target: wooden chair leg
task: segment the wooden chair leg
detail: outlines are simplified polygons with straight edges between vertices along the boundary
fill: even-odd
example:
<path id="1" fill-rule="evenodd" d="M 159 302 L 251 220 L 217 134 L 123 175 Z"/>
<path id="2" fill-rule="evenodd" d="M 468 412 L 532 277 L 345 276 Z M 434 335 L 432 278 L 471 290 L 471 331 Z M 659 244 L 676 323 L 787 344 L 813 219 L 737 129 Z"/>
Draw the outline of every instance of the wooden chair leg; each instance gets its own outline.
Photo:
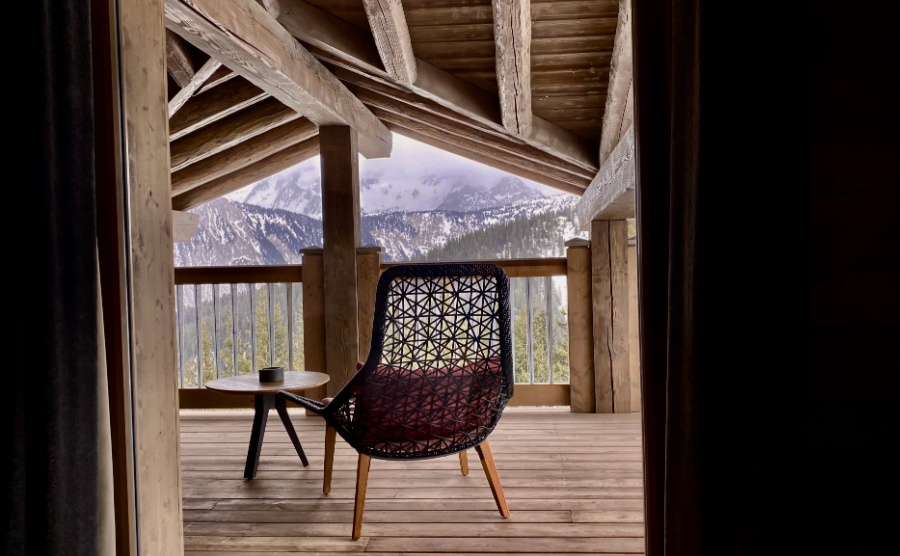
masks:
<path id="1" fill-rule="evenodd" d="M 460 452 L 459 453 L 460 464 L 462 475 L 466 477 L 469 473 L 469 469 L 468 462 L 467 453 L 465 450 Z"/>
<path id="2" fill-rule="evenodd" d="M 475 448 L 480 458 L 484 470 L 490 485 L 496 503 L 502 517 L 509 518 L 509 512 L 494 460 L 487 440 L 485 440 Z"/>
<path id="3" fill-rule="evenodd" d="M 366 491 L 371 458 L 367 455 L 359 454 L 358 461 L 355 503 L 352 536 L 353 541 L 360 539 Z"/>
<path id="4" fill-rule="evenodd" d="M 334 428 L 326 424 L 325 448 L 324 465 L 323 494 L 330 494 L 333 471 L 334 452 L 335 448 L 336 432 Z"/>

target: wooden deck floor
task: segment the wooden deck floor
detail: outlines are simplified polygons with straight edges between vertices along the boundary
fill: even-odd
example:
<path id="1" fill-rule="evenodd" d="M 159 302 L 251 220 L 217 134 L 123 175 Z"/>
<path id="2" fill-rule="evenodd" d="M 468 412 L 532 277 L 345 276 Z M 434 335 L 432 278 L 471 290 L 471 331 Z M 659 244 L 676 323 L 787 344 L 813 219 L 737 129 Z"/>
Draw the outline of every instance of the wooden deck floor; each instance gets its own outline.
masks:
<path id="1" fill-rule="evenodd" d="M 329 496 L 322 493 L 324 423 L 320 418 L 289 410 L 311 465 L 303 468 L 276 413 L 271 411 L 256 479 L 244 480 L 243 473 L 252 419 L 252 410 L 181 411 L 181 447 L 185 553 L 198 555 L 303 554 L 544 554 L 644 554 L 644 538 L 640 414 L 613 415 L 573 414 L 566 410 L 508 408 L 489 439 L 512 516 L 501 519 L 474 449 L 469 454 L 470 474 L 462 476 L 457 456 L 411 462 L 372 460 L 362 534 L 358 542 L 350 539 L 357 454 L 338 437 L 333 487 Z"/>

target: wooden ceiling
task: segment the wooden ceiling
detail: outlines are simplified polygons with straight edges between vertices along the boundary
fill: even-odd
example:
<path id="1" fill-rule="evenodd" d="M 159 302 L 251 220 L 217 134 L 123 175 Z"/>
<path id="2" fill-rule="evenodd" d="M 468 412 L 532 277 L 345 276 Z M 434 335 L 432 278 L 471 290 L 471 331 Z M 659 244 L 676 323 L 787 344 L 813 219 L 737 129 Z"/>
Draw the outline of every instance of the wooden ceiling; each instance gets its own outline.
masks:
<path id="1" fill-rule="evenodd" d="M 389 156 L 391 131 L 576 195 L 584 193 L 628 124 L 630 105 L 630 33 L 626 35 L 630 0 L 543 0 L 166 0 L 167 49 L 173 209 L 186 210 L 283 170 L 318 154 L 318 125 L 348 125 L 359 131 L 361 152 L 369 158 Z"/>

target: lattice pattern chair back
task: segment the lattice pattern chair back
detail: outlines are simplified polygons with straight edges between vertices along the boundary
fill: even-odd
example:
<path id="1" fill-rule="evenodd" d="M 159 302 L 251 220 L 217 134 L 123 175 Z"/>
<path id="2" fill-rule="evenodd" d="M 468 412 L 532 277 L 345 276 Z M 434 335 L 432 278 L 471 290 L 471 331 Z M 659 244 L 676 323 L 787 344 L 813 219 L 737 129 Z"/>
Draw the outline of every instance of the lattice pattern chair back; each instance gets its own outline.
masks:
<path id="1" fill-rule="evenodd" d="M 342 437 L 359 452 L 377 458 L 429 458 L 455 453 L 480 444 L 495 427 L 513 391 L 512 349 L 510 331 L 509 278 L 499 266 L 488 264 L 418 264 L 391 267 L 382 274 L 378 283 L 370 354 L 358 372 L 324 409 L 331 424 Z"/>

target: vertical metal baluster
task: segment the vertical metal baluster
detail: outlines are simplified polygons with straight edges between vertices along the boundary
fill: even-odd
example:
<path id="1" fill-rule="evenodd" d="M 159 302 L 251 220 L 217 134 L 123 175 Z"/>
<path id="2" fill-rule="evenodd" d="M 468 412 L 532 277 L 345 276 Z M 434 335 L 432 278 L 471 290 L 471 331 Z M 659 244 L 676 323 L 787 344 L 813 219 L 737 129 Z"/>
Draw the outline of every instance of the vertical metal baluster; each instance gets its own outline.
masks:
<path id="1" fill-rule="evenodd" d="M 251 343 L 251 373 L 256 372 L 256 331 L 255 320 L 256 322 L 255 313 L 255 284 L 248 284 L 250 307 L 250 321 Z"/>
<path id="2" fill-rule="evenodd" d="M 546 327 L 546 342 L 548 377 L 549 383 L 553 385 L 553 340 L 553 321 L 551 312 L 552 310 L 552 280 L 549 275 L 544 278 L 545 299 Z"/>
<path id="3" fill-rule="evenodd" d="M 515 286 L 518 282 L 520 278 L 512 278 L 510 281 L 510 295 L 511 299 L 510 304 L 510 315 L 512 332 L 511 335 L 511 345 L 513 364 L 513 371 L 514 377 L 517 376 L 516 362 L 516 336 L 515 332 L 516 302 L 516 298 L 515 294 L 516 290 Z"/>
<path id="4" fill-rule="evenodd" d="M 179 383 L 179 387 L 184 388 L 184 320 L 183 285 L 177 285 L 176 288 L 177 335 L 178 349 L 178 361 Z"/>
<path id="5" fill-rule="evenodd" d="M 232 311 L 232 332 L 233 350 L 232 354 L 233 360 L 233 375 L 238 376 L 238 341 L 237 326 L 238 316 L 236 310 L 237 306 L 235 294 L 235 284 L 230 284 L 231 303 Z"/>
<path id="6" fill-rule="evenodd" d="M 527 365 L 530 385 L 534 383 L 534 351 L 533 346 L 534 342 L 532 294 L 531 289 L 531 278 L 525 278 L 526 290 L 527 332 L 526 331 L 527 343 Z"/>
<path id="7" fill-rule="evenodd" d="M 214 336 L 213 341 L 214 356 L 215 374 L 216 378 L 220 378 L 220 366 L 218 332 L 218 320 L 219 316 L 218 311 L 217 300 L 219 291 L 218 288 L 218 284 L 212 284 L 213 304 L 213 332 Z"/>
<path id="8" fill-rule="evenodd" d="M 274 367 L 274 355 L 275 351 L 274 340 L 275 339 L 274 332 L 274 286 L 271 282 L 267 284 L 268 308 L 268 318 L 269 348 L 269 365 Z"/>
<path id="9" fill-rule="evenodd" d="M 200 300 L 199 291 L 200 285 L 195 283 L 194 288 L 195 320 L 196 324 L 198 368 L 198 374 L 197 378 L 198 382 L 198 387 L 203 387 L 202 372 L 202 344 L 201 321 L 199 298 Z"/>
<path id="10" fill-rule="evenodd" d="M 287 323 L 288 351 L 288 370 L 293 371 L 293 341 L 294 337 L 293 324 L 293 283 L 287 282 L 286 287 Z"/>

